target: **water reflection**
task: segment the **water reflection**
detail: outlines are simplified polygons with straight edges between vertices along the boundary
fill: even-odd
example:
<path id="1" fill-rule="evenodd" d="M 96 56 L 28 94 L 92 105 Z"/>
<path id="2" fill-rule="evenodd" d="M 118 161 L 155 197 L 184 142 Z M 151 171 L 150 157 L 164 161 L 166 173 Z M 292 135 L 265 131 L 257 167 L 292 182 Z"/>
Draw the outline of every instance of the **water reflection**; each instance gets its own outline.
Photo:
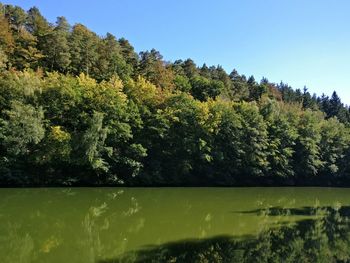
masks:
<path id="1" fill-rule="evenodd" d="M 171 242 L 157 246 L 151 246 L 135 251 L 129 252 L 117 258 L 97 261 L 101 263 L 133 262 L 137 263 L 146 262 L 349 262 L 350 258 L 350 207 L 338 206 L 332 207 L 305 207 L 301 209 L 287 209 L 275 207 L 268 209 L 263 212 L 265 216 L 274 215 L 288 215 L 293 214 L 312 215 L 317 216 L 313 219 L 307 219 L 291 224 L 268 229 L 255 236 L 236 237 L 232 236 L 219 236 L 205 239 L 185 240 L 175 242 Z M 263 211 L 258 210 L 248 212 L 251 213 L 260 213 Z"/>
<path id="2" fill-rule="evenodd" d="M 350 189 L 288 188 L 221 188 L 131 189 L 123 188 L 81 189 L 0 189 L 0 262 L 85 262 L 237 262 L 281 262 L 350 262 L 349 224 L 350 212 Z"/>
<path id="3" fill-rule="evenodd" d="M 2 250 L 12 252 L 10 253 L 1 253 L 3 262 L 17 262 L 22 263 L 31 262 L 34 246 L 34 242 L 32 238 L 29 234 L 21 234 L 19 230 L 19 226 L 16 224 L 7 223 L 7 227 L 8 231 L 7 231 L 6 235 L 2 235 L 0 238 L 0 242 L 2 246 Z"/>

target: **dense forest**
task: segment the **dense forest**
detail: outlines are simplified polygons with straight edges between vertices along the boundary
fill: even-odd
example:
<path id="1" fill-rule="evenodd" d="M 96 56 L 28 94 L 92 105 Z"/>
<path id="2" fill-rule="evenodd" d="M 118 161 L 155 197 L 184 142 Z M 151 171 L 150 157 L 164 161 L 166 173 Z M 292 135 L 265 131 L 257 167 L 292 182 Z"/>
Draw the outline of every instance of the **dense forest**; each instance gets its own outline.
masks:
<path id="1" fill-rule="evenodd" d="M 264 77 L 259 83 L 253 76 L 247 77 L 234 70 L 229 74 L 220 66 L 198 66 L 190 59 L 167 62 L 156 49 L 137 53 L 127 39 L 116 37 L 109 33 L 104 36 L 99 36 L 81 24 L 70 25 L 64 17 L 58 17 L 54 24 L 47 21 L 35 6 L 26 12 L 20 7 L 0 4 L 0 184 L 4 186 L 29 185 L 243 185 L 350 185 L 350 111 L 334 91 L 331 97 L 313 95 L 305 88 L 295 90 L 285 83 L 271 83 Z"/>

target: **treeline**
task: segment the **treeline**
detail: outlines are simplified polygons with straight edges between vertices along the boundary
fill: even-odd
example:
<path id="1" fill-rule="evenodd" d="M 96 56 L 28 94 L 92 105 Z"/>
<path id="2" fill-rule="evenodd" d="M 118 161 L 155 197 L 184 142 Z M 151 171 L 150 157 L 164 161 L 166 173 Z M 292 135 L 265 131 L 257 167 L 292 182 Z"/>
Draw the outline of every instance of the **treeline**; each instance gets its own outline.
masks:
<path id="1" fill-rule="evenodd" d="M 51 24 L 42 16 L 37 8 L 31 8 L 27 13 L 19 7 L 8 5 L 0 5 L 0 185 L 106 185 L 110 184 L 149 185 L 343 185 L 350 183 L 349 163 L 350 159 L 350 116 L 348 107 L 344 106 L 335 91 L 331 97 L 311 95 L 307 90 L 294 90 L 284 83 L 274 84 L 263 78 L 259 83 L 252 76 L 248 78 L 234 70 L 228 75 L 221 66 L 197 66 L 191 59 L 166 62 L 156 49 L 137 54 L 127 40 L 117 38 L 110 34 L 100 37 L 81 24 L 70 26 L 64 17 L 58 17 L 56 24 Z"/>

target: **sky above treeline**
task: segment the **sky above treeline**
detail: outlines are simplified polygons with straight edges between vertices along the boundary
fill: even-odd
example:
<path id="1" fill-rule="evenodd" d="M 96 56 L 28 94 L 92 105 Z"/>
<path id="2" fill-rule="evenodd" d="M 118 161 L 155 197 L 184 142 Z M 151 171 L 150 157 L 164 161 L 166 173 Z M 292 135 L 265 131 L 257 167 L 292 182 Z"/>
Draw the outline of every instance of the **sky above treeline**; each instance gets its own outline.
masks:
<path id="1" fill-rule="evenodd" d="M 335 89 L 344 103 L 350 104 L 350 82 L 348 78 L 350 58 L 350 14 L 350 1 L 346 0 L 237 0 L 178 0 L 174 1 L 156 0 L 139 1 L 135 0 L 101 0 L 97 1 L 69 0 L 52 1 L 36 0 L 10 0 L 2 3 L 20 6 L 26 10 L 33 6 L 38 7 L 44 16 L 51 22 L 55 22 L 57 16 L 65 16 L 71 24 L 81 23 L 100 35 L 105 35 L 108 31 L 119 38 L 124 37 L 129 40 L 137 52 L 154 48 L 161 52 L 165 60 L 173 61 L 177 59 L 192 58 L 200 67 L 204 62 L 208 65 L 222 65 L 229 74 L 234 67 L 242 74 L 255 76 L 257 80 L 266 77 L 273 82 L 284 81 L 296 89 L 306 86 L 311 93 L 330 95 Z"/>

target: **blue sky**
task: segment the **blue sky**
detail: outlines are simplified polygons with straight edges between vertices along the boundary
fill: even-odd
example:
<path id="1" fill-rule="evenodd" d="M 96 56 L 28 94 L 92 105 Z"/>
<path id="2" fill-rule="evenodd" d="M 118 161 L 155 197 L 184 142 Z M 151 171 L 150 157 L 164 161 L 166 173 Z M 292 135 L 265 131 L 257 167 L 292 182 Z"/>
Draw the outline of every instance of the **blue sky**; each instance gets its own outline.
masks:
<path id="1" fill-rule="evenodd" d="M 50 1 L 38 0 L 14 0 L 2 2 L 21 6 L 24 10 L 36 5 L 50 22 L 54 22 L 57 16 L 65 16 L 71 24 L 79 22 L 101 35 L 109 32 L 119 37 L 126 37 L 138 51 L 154 48 L 160 51 L 166 60 L 186 59 L 190 56 L 197 64 L 222 65 L 229 73 L 235 67 L 241 74 L 254 75 L 258 81 L 264 76 L 274 82 L 284 81 L 295 88 L 303 88 L 305 84 L 311 93 L 331 95 L 334 89 L 341 97 L 343 102 L 350 104 L 350 80 L 348 79 L 350 58 L 350 1 L 346 0 L 219 0 L 215 1 L 203 0 L 101 0 L 97 1 L 69 0 Z"/>

